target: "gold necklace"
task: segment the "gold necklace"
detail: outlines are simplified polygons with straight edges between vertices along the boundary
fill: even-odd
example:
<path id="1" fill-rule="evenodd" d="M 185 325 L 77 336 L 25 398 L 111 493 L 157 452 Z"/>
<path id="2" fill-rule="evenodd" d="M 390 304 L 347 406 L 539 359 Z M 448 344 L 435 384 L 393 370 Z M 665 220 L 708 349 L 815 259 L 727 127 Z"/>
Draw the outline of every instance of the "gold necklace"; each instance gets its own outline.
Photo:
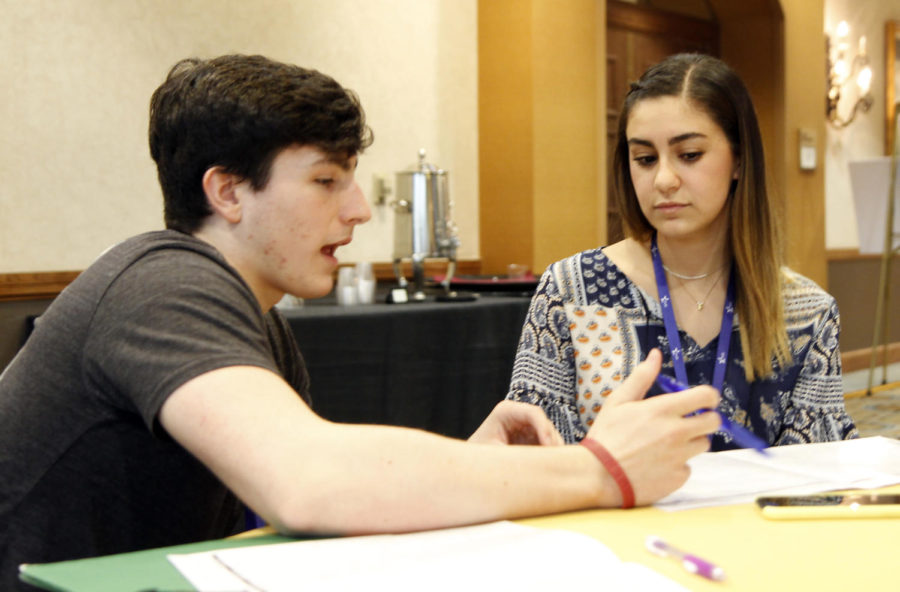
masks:
<path id="1" fill-rule="evenodd" d="M 679 279 L 684 280 L 696 280 L 703 279 L 711 275 L 712 271 L 697 275 L 687 275 L 676 272 L 664 264 L 663 263 L 663 268 L 670 274 Z"/>
<path id="2" fill-rule="evenodd" d="M 689 296 L 695 302 L 697 306 L 697 311 L 702 311 L 704 307 L 706 301 L 710 295 L 712 291 L 719 282 L 722 276 L 721 272 L 723 268 L 720 269 L 715 281 L 711 286 L 702 300 L 696 299 L 692 293 L 688 290 L 687 286 L 684 281 L 679 278 L 681 284 L 685 291 Z M 674 277 L 678 277 L 677 275 Z"/>

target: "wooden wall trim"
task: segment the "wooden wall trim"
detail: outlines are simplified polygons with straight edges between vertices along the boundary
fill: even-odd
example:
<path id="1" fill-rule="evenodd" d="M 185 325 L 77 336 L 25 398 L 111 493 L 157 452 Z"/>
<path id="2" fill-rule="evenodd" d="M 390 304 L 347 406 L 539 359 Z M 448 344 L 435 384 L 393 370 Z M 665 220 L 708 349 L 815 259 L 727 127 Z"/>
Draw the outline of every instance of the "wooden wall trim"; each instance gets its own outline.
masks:
<path id="1" fill-rule="evenodd" d="M 0 274 L 0 301 L 25 300 L 32 300 L 52 298 L 58 294 L 79 275 L 80 271 L 58 271 L 54 272 L 36 272 Z"/>
<path id="2" fill-rule="evenodd" d="M 826 257 L 828 261 L 840 261 L 863 260 L 874 260 L 883 258 L 881 253 L 860 253 L 858 249 L 851 249 L 830 249 L 826 251 Z"/>
<path id="3" fill-rule="evenodd" d="M 481 272 L 481 263 L 480 259 L 474 259 L 470 260 L 458 260 L 455 275 L 479 275 Z M 373 271 L 378 281 L 390 282 L 396 280 L 392 264 L 385 262 L 378 263 L 373 263 Z M 443 259 L 426 259 L 425 264 L 425 276 L 438 276 L 446 274 L 447 270 L 447 261 Z M 410 261 L 404 261 L 402 265 L 402 272 L 406 278 L 412 278 L 412 266 Z"/>
<path id="4" fill-rule="evenodd" d="M 33 272 L 0 274 L 0 301 L 52 299 L 79 275 L 81 271 L 56 271 L 54 272 Z M 456 275 L 479 275 L 482 268 L 480 259 L 458 261 Z M 373 263 L 373 270 L 378 281 L 392 282 L 395 278 L 392 263 Z M 446 260 L 435 259 L 425 261 L 425 276 L 444 275 L 448 266 Z M 411 262 L 404 262 L 402 267 L 405 277 L 412 278 Z M 354 262 L 346 265 L 355 265 Z"/>
<path id="5" fill-rule="evenodd" d="M 869 369 L 871 361 L 872 348 L 870 347 L 841 353 L 842 369 L 843 373 Z M 889 364 L 900 362 L 900 342 L 896 342 L 887 344 L 887 359 Z M 884 361 L 884 356 L 885 352 L 883 346 L 879 346 L 876 361 L 875 381 L 880 380 L 881 374 L 881 367 Z"/>

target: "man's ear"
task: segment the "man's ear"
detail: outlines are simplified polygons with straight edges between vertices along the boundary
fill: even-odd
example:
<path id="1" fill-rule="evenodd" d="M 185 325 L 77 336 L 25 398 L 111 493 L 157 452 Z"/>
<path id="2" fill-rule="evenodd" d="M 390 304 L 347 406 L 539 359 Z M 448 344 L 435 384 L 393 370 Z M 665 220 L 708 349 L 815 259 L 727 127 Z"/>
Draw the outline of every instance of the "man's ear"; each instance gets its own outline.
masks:
<path id="1" fill-rule="evenodd" d="M 236 175 L 226 172 L 222 166 L 215 166 L 206 170 L 202 179 L 202 186 L 208 203 L 212 211 L 220 216 L 229 223 L 237 223 L 241 221 L 242 212 L 240 195 L 237 190 L 240 180 Z"/>

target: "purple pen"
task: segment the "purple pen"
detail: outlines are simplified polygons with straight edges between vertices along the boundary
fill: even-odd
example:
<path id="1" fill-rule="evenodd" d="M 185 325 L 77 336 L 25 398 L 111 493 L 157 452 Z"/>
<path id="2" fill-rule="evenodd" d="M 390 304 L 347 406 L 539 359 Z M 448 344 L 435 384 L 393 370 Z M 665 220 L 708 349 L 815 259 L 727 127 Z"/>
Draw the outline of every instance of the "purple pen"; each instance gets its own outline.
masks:
<path id="1" fill-rule="evenodd" d="M 681 391 L 689 388 L 685 385 L 683 385 L 675 379 L 663 374 L 658 374 L 656 381 L 662 390 L 669 393 Z"/>
<path id="2" fill-rule="evenodd" d="M 751 448 L 764 455 L 769 455 L 765 449 L 769 446 L 766 442 L 744 427 L 734 423 L 722 413 L 716 410 L 720 417 L 721 421 L 721 429 L 730 435 L 735 442 L 739 445 L 746 448 Z M 658 374 L 656 381 L 662 390 L 670 393 L 684 390 L 689 387 L 666 375 Z M 709 409 L 704 409 L 699 412 L 712 411 Z"/>
<path id="3" fill-rule="evenodd" d="M 691 573 L 716 581 L 722 581 L 725 577 L 724 570 L 720 567 L 704 559 L 692 554 L 684 552 L 674 547 L 658 537 L 652 535 L 647 537 L 645 544 L 647 549 L 651 552 L 659 556 L 672 558 L 680 561 L 685 570 Z"/>

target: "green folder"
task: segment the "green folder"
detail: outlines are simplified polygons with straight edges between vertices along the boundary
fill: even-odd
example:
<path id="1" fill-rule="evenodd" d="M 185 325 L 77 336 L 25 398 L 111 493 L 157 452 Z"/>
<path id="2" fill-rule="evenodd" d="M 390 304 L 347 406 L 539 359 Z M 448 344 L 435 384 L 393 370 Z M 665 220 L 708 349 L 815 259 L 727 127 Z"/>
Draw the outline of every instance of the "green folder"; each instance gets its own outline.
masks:
<path id="1" fill-rule="evenodd" d="M 220 549 L 286 542 L 298 540 L 293 538 L 273 534 L 251 537 L 222 539 L 99 557 L 43 564 L 25 564 L 20 569 L 20 579 L 37 587 L 57 592 L 120 592 L 124 591 L 143 592 L 172 592 L 191 591 L 196 590 L 167 559 L 167 555 L 200 552 Z"/>

